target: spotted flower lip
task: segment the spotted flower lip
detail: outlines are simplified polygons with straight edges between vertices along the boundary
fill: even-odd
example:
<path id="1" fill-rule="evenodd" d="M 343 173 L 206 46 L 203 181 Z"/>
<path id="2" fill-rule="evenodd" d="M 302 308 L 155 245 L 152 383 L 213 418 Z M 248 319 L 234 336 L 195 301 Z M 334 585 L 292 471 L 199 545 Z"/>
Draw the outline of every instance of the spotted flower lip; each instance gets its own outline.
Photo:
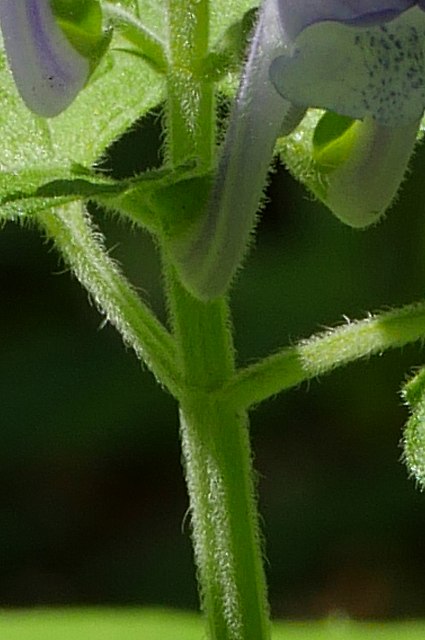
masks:
<path id="1" fill-rule="evenodd" d="M 281 0 L 279 4 L 282 32 L 296 37 L 286 36 L 286 51 L 274 59 L 270 67 L 270 79 L 279 93 L 293 104 L 327 109 L 359 120 L 369 115 L 384 126 L 404 126 L 416 121 L 421 117 L 425 107 L 425 2 L 382 2 L 368 3 L 364 0 L 353 2 L 300 3 L 295 10 L 294 0 Z M 300 5 L 307 7 L 302 13 Z M 320 5 L 326 6 L 320 13 Z"/>
<path id="2" fill-rule="evenodd" d="M 304 164 L 310 168 L 304 172 L 301 161 L 294 164 L 294 171 L 308 185 L 311 165 L 320 177 L 320 191 L 316 194 L 340 220 L 352 227 L 363 228 L 377 222 L 391 205 L 402 181 L 416 142 L 416 135 L 425 106 L 425 0 L 263 0 L 236 98 L 231 113 L 207 210 L 189 238 L 173 249 L 175 261 L 187 288 L 197 297 L 208 300 L 225 294 L 246 252 L 262 199 L 276 139 L 291 132 L 299 123 L 307 109 L 316 107 L 356 121 L 347 145 L 333 167 L 322 168 L 311 155 Z M 301 152 L 309 155 L 308 142 Z"/>
<path id="3" fill-rule="evenodd" d="M 0 0 L 0 22 L 7 56 L 18 91 L 29 109 L 42 117 L 54 117 L 68 107 L 86 83 L 90 73 L 90 62 L 74 49 L 57 23 L 53 13 L 50 0 Z"/>

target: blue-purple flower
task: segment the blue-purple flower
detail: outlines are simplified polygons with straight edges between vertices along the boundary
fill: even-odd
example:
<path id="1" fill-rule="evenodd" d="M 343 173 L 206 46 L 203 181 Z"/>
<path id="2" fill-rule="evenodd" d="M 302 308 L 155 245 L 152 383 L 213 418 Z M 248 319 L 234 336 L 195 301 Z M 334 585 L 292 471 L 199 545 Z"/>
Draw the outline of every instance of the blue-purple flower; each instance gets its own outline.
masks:
<path id="1" fill-rule="evenodd" d="M 424 63 L 425 21 L 425 2 L 412 2 L 408 0 L 371 2 L 366 0 L 346 1 L 303 2 L 299 0 L 280 0 L 279 11 L 286 50 L 274 59 L 270 68 L 270 77 L 278 92 L 292 103 L 324 108 L 359 119 L 370 115 L 383 126 L 396 127 L 417 121 L 422 115 L 425 107 L 425 68 Z"/>
<path id="2" fill-rule="evenodd" d="M 0 0 L 0 23 L 9 64 L 17 87 L 22 98 L 30 110 L 43 117 L 51 117 L 57 115 L 69 106 L 87 82 L 93 67 L 88 51 L 87 42 L 96 49 L 102 37 L 100 5 L 97 0 L 80 0 L 73 4 L 67 0 Z M 87 36 L 79 24 L 73 24 L 74 14 L 80 19 L 84 18 L 96 30 L 96 34 L 91 33 Z"/>
<path id="3" fill-rule="evenodd" d="M 424 8 L 425 4 L 423 0 L 303 0 L 279 0 L 278 7 L 283 32 L 288 40 L 294 40 L 304 29 L 315 24 L 332 21 L 353 26 L 366 26 L 379 25 L 394 19 L 407 10 L 415 6 Z"/>
<path id="4" fill-rule="evenodd" d="M 416 135 L 425 106 L 425 1 L 399 0 L 264 0 L 237 96 L 231 115 L 207 214 L 192 238 L 178 250 L 177 258 L 187 285 L 195 295 L 208 299 L 224 294 L 241 261 L 254 225 L 276 139 L 289 133 L 300 121 L 308 108 L 314 107 L 352 118 L 357 121 L 335 166 L 327 166 L 320 179 L 323 183 L 320 196 L 337 217 L 353 227 L 364 227 L 376 222 L 390 205 L 401 183 L 416 141 Z"/>

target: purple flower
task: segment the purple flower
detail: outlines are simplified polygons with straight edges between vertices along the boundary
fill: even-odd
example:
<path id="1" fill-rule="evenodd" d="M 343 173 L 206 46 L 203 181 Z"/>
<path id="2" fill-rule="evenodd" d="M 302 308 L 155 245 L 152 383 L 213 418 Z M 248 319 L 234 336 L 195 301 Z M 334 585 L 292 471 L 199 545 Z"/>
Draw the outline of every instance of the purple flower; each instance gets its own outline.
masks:
<path id="1" fill-rule="evenodd" d="M 47 117 L 56 116 L 71 103 L 87 81 L 90 71 L 90 62 L 72 46 L 59 26 L 53 13 L 50 0 L 0 0 L 0 22 L 7 55 L 17 88 L 28 108 L 40 116 Z"/>
<path id="2" fill-rule="evenodd" d="M 306 28 L 314 24 L 326 21 L 333 21 L 353 26 L 365 26 L 378 25 L 395 18 L 408 9 L 416 5 L 423 7 L 425 4 L 423 0 L 416 2 L 412 0 L 350 0 L 280 0 L 278 4 L 282 28 L 288 39 L 293 40 Z"/>
<path id="3" fill-rule="evenodd" d="M 285 51 L 274 59 L 270 68 L 270 77 L 278 92 L 293 104 L 325 108 L 360 120 L 369 114 L 379 123 L 386 126 L 401 126 L 417 121 L 422 115 L 425 107 L 425 67 L 424 63 L 425 21 L 425 1 L 415 2 L 407 0 L 370 1 L 366 0 L 348 1 L 280 0 L 278 4 Z"/>
<path id="4" fill-rule="evenodd" d="M 323 181 L 320 197 L 337 217 L 353 227 L 364 227 L 377 221 L 391 204 L 402 180 L 416 141 L 416 134 L 425 106 L 425 0 L 264 0 L 230 120 L 209 205 L 205 217 L 186 243 L 178 247 L 175 257 L 187 287 L 200 298 L 210 299 L 225 293 L 242 259 L 255 223 L 276 138 L 288 133 L 298 124 L 309 107 L 321 108 L 359 120 L 336 166 L 328 167 L 319 178 Z M 301 166 L 311 165 L 313 158 L 297 163 Z M 308 185 L 309 175 L 299 175 Z"/>

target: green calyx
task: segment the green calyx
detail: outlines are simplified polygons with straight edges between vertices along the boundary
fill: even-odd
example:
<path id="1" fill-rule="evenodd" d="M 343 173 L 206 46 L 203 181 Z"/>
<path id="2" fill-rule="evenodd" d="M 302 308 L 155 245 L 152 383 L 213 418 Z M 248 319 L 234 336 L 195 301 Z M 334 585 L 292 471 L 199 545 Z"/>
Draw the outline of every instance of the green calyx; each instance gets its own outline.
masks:
<path id="1" fill-rule="evenodd" d="M 282 161 L 294 177 L 302 183 L 321 201 L 325 203 L 327 188 L 327 177 L 335 166 L 335 159 L 328 156 L 327 151 L 327 141 L 334 140 L 336 136 L 324 135 L 325 131 L 315 139 L 315 134 L 319 125 L 327 114 L 321 110 L 309 109 L 299 125 L 288 135 L 283 135 L 277 140 L 276 150 Z"/>
<path id="2" fill-rule="evenodd" d="M 102 9 L 99 0 L 51 0 L 52 9 L 58 24 L 69 41 L 75 50 L 90 61 L 91 70 L 94 70 L 108 46 L 112 35 L 110 29 L 104 30 Z"/>
<path id="3" fill-rule="evenodd" d="M 356 138 L 357 130 L 360 123 L 348 117 L 338 115 L 331 112 L 326 112 L 319 121 L 314 131 L 312 142 L 312 158 L 316 165 L 318 170 L 324 173 L 329 173 L 336 169 L 344 163 L 349 156 Z"/>
<path id="4" fill-rule="evenodd" d="M 153 193 L 150 200 L 150 205 L 161 221 L 161 227 L 164 234 L 172 244 L 177 243 L 188 234 L 199 219 L 206 207 L 211 189 L 212 180 L 211 176 L 195 176 L 158 190 Z"/>

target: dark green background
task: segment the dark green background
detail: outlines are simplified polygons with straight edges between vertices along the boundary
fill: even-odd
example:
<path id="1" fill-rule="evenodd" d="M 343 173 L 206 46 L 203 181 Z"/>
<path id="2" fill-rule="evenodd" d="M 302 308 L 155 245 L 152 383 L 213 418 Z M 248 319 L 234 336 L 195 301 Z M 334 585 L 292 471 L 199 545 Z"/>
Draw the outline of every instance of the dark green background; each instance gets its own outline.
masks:
<path id="1" fill-rule="evenodd" d="M 0 606 L 54 604 L 150 604 L 197 607 L 187 513 L 187 499 L 181 473 L 176 406 L 173 400 L 159 389 L 110 326 L 103 326 L 101 317 L 50 247 L 35 229 L 6 225 L 0 236 Z M 407 414 L 398 392 L 407 372 L 424 361 L 419 346 L 409 348 L 353 365 L 265 403 L 253 414 L 252 429 L 264 532 L 267 539 L 266 557 L 273 614 L 290 618 L 341 613 L 361 618 L 425 616 L 425 496 L 418 492 L 400 461 L 400 437 Z M 279 168 L 268 191 L 272 202 L 262 217 L 257 242 L 234 289 L 234 321 L 241 364 L 322 328 L 376 310 L 421 299 L 425 285 L 425 186 L 423 177 L 424 149 L 418 151 L 399 201 L 382 224 L 364 233 L 345 228 Z M 163 317 L 164 313 L 155 249 L 147 236 L 96 211 L 96 220 L 107 236 L 112 255 L 121 262 L 143 296 Z M 155 114 L 115 148 L 106 164 L 117 175 L 127 175 L 158 162 L 159 117 Z"/>

